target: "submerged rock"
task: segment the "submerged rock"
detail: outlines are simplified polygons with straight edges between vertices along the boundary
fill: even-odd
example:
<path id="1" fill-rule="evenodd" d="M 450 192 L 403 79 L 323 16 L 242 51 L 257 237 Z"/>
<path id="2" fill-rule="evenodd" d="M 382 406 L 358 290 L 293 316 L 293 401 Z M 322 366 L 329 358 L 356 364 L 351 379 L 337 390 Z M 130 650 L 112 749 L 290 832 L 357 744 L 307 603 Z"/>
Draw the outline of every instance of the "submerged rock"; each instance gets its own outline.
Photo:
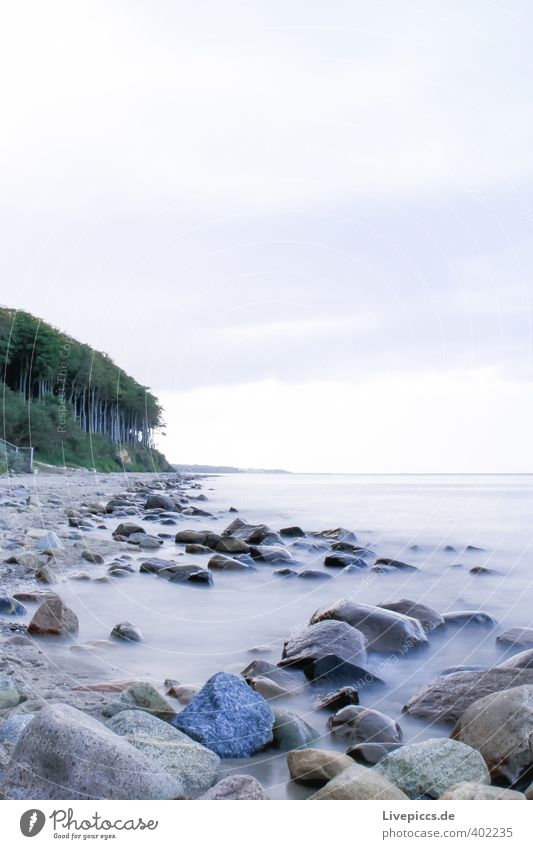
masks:
<path id="1" fill-rule="evenodd" d="M 224 672 L 220 672 L 210 678 L 195 698 L 172 722 L 175 727 L 224 758 L 236 758 L 249 757 L 273 740 L 272 728 L 274 723 L 274 714 L 265 699 L 253 690 L 240 677 Z"/>
<path id="2" fill-rule="evenodd" d="M 336 553 L 327 555 L 324 560 L 324 565 L 328 567 L 339 568 L 343 568 L 349 566 L 355 566 L 359 568 L 367 568 L 367 564 L 365 560 L 354 555 L 340 552 L 341 553 Z"/>
<path id="3" fill-rule="evenodd" d="M 324 608 L 315 611 L 311 618 L 311 623 L 317 623 L 335 620 L 346 623 L 353 628 L 364 634 L 368 642 L 368 648 L 378 651 L 404 651 L 415 646 L 427 643 L 427 637 L 419 621 L 411 617 L 372 605 L 354 602 L 344 599 Z"/>
<path id="4" fill-rule="evenodd" d="M 209 569 L 201 566 L 193 565 L 180 564 L 174 565 L 161 569 L 157 572 L 158 577 L 163 578 L 172 583 L 192 583 L 213 585 L 213 577 Z"/>
<path id="5" fill-rule="evenodd" d="M 347 740 L 352 746 L 361 743 L 400 743 L 402 734 L 400 726 L 392 719 L 379 711 L 361 706 L 348 706 L 343 708 L 328 719 L 328 727 L 333 737 Z"/>
<path id="6" fill-rule="evenodd" d="M 320 738 L 319 732 L 313 728 L 299 716 L 291 711 L 280 709 L 274 709 L 273 745 L 284 750 L 293 750 L 307 747 Z"/>
<path id="7" fill-rule="evenodd" d="M 385 776 L 378 773 L 375 768 L 368 768 L 352 762 L 351 766 L 341 772 L 324 786 L 310 797 L 311 800 L 405 800 L 409 797 L 400 789 L 388 780 Z"/>
<path id="8" fill-rule="evenodd" d="M 208 563 L 208 567 L 213 570 L 234 571 L 249 571 L 255 568 L 249 564 L 237 559 L 227 557 L 221 554 L 218 554 L 211 557 Z"/>
<path id="9" fill-rule="evenodd" d="M 279 534 L 283 536 L 294 538 L 298 538 L 306 536 L 305 532 L 298 526 L 291 526 L 280 529 Z"/>
<path id="10" fill-rule="evenodd" d="M 372 571 L 391 571 L 395 570 L 402 571 L 418 571 L 418 567 L 393 558 L 382 557 L 377 559 L 374 566 L 372 567 Z"/>
<path id="11" fill-rule="evenodd" d="M 336 655 L 327 655 L 302 664 L 306 677 L 314 683 L 329 686 L 352 686 L 357 689 L 370 684 L 383 684 L 381 680 L 364 668 L 344 660 Z"/>
<path id="12" fill-rule="evenodd" d="M 353 765 L 351 759 L 346 755 L 334 750 L 327 750 L 308 748 L 290 751 L 287 756 L 287 763 L 291 779 L 298 783 L 306 785 L 323 785 Z"/>
<path id="13" fill-rule="evenodd" d="M 378 606 L 384 609 L 399 613 L 418 620 L 426 632 L 445 625 L 444 617 L 434 609 L 422 603 L 406 599 L 401 599 L 397 601 L 380 603 Z"/>
<path id="14" fill-rule="evenodd" d="M 285 642 L 282 654 L 283 661 L 304 665 L 313 660 L 329 655 L 335 655 L 341 659 L 358 665 L 366 662 L 367 658 L 366 648 L 367 642 L 366 638 L 360 631 L 344 622 L 328 620 L 324 621 L 318 621 L 306 627 L 301 633 Z"/>
<path id="15" fill-rule="evenodd" d="M 113 638 L 131 642 L 140 642 L 144 640 L 143 635 L 139 628 L 130 622 L 124 621 L 114 626 L 110 635 Z"/>
<path id="16" fill-rule="evenodd" d="M 453 611 L 442 614 L 446 625 L 459 625 L 457 626 L 470 625 L 495 626 L 497 623 L 494 617 L 485 611 L 473 610 L 468 610 L 464 611 Z"/>
<path id="17" fill-rule="evenodd" d="M 523 627 L 513 627 L 501 634 L 496 639 L 497 642 L 507 646 L 523 648 L 526 649 L 533 648 L 533 628 Z"/>

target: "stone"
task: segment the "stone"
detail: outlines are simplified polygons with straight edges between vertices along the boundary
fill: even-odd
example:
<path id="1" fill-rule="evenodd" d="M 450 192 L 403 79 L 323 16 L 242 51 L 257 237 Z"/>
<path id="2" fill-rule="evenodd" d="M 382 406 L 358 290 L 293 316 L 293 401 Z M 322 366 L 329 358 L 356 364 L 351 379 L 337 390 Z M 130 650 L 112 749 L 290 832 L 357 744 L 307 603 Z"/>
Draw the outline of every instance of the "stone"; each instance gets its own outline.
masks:
<path id="1" fill-rule="evenodd" d="M 255 567 L 234 558 L 230 558 L 220 554 L 216 555 L 212 556 L 208 562 L 208 568 L 213 570 L 234 571 L 242 571 L 251 570 Z"/>
<path id="2" fill-rule="evenodd" d="M 88 562 L 95 564 L 103 564 L 104 560 L 103 556 L 98 553 L 92 552 L 89 550 L 83 550 L 81 553 L 81 557 Z"/>
<path id="3" fill-rule="evenodd" d="M 314 702 L 315 709 L 320 709 L 337 710 L 350 705 L 356 705 L 360 702 L 357 691 L 354 687 L 346 686 L 339 689 L 325 693 L 318 697 Z"/>
<path id="4" fill-rule="evenodd" d="M 312 569 L 305 569 L 298 573 L 298 577 L 303 579 L 314 580 L 331 580 L 332 576 L 328 574 L 318 570 Z"/>
<path id="5" fill-rule="evenodd" d="M 160 509 L 172 511 L 175 511 L 176 505 L 171 497 L 161 494 L 149 494 L 144 505 L 144 510 L 155 509 Z"/>
<path id="6" fill-rule="evenodd" d="M 418 691 L 405 705 L 404 710 L 411 715 L 436 721 L 451 723 L 455 723 L 472 703 L 487 695 L 523 685 L 533 685 L 533 670 L 520 668 L 516 669 L 492 668 L 487 670 L 470 672 L 460 672 L 438 677 Z"/>
<path id="7" fill-rule="evenodd" d="M 232 774 L 223 779 L 199 798 L 203 800 L 267 800 L 268 798 L 263 787 L 253 776 L 238 774 Z"/>
<path id="8" fill-rule="evenodd" d="M 463 782 L 451 786 L 440 796 L 440 800 L 526 800 L 526 796 L 520 792 L 495 786 L 487 785 L 475 782 Z"/>
<path id="9" fill-rule="evenodd" d="M 12 676 L 2 675 L 0 677 L 0 709 L 3 709 L 17 706 L 24 698 L 20 691 L 16 682 Z"/>
<path id="10" fill-rule="evenodd" d="M 256 659 L 246 666 L 241 673 L 242 677 L 249 683 L 254 680 L 256 681 L 260 678 L 271 680 L 286 691 L 293 692 L 302 688 L 308 682 L 302 670 L 290 669 L 283 669 L 265 660 L 260 659 Z"/>
<path id="11" fill-rule="evenodd" d="M 177 777 L 182 785 L 187 796 L 197 796 L 212 786 L 221 763 L 218 755 L 196 742 L 169 724 L 143 711 L 126 709 L 107 721 L 107 727 L 116 734 L 127 739 L 129 743 L 159 765 L 162 770 Z"/>
<path id="12" fill-rule="evenodd" d="M 9 564 L 14 563 L 24 567 L 35 569 L 39 568 L 42 564 L 42 556 L 30 551 L 20 551 L 10 556 L 5 562 Z"/>
<path id="13" fill-rule="evenodd" d="M 274 533 L 271 528 L 264 524 L 253 525 L 237 517 L 227 526 L 223 532 L 223 537 L 231 537 L 239 539 L 250 545 L 261 545 L 265 539 Z"/>
<path id="14" fill-rule="evenodd" d="M 161 569 L 157 572 L 158 577 L 163 578 L 173 583 L 191 583 L 209 585 L 213 585 L 213 578 L 209 569 L 202 566 L 194 565 L 178 564 L 180 565 L 174 565 Z"/>
<path id="15" fill-rule="evenodd" d="M 358 568 L 367 568 L 367 562 L 362 558 L 356 557 L 355 555 L 341 552 L 327 555 L 324 560 L 324 564 L 326 567 L 339 568 L 344 568 L 350 566 L 354 566 Z"/>
<path id="16" fill-rule="evenodd" d="M 30 713 L 26 714 L 13 714 L 3 721 L 0 725 L 0 744 L 4 745 L 6 744 L 14 746 L 18 741 L 24 730 L 34 718 L 35 714 Z"/>
<path id="17" fill-rule="evenodd" d="M 444 617 L 433 608 L 424 604 L 408 599 L 401 599 L 394 602 L 385 602 L 378 605 L 379 607 L 399 613 L 418 620 L 426 632 L 443 626 L 445 623 Z"/>
<path id="18" fill-rule="evenodd" d="M 394 720 L 379 711 L 361 706 L 352 706 L 342 708 L 330 717 L 327 724 L 333 737 L 345 740 L 352 746 L 361 743 L 400 743 L 402 734 L 400 727 Z"/>
<path id="19" fill-rule="evenodd" d="M 290 562 L 294 559 L 291 553 L 285 548 L 270 546 L 256 547 L 250 547 L 250 553 L 254 561 L 265 563 L 270 563 L 274 564 L 279 563 Z"/>
<path id="20" fill-rule="evenodd" d="M 293 695 L 292 691 L 287 690 L 276 682 L 265 677 L 260 677 L 256 678 L 253 678 L 248 681 L 249 685 L 257 692 L 261 694 L 265 699 L 269 700 L 289 697 Z"/>
<path id="21" fill-rule="evenodd" d="M 533 669 L 533 647 L 532 649 L 528 649 L 518 653 L 505 661 L 498 664 L 499 668 L 522 668 Z"/>
<path id="22" fill-rule="evenodd" d="M 200 687 L 195 685 L 179 684 L 175 684 L 167 691 L 167 695 L 177 699 L 180 704 L 185 706 L 190 703 L 200 690 Z"/>
<path id="23" fill-rule="evenodd" d="M 464 711 L 452 733 L 453 738 L 474 747 L 483 757 L 490 770 L 492 781 L 501 780 L 513 784 L 520 780 L 533 766 L 533 685 L 522 685 L 499 692 L 492 693 L 476 700 Z"/>
<path id="24" fill-rule="evenodd" d="M 95 719 L 66 704 L 52 704 L 43 708 L 22 733 L 0 786 L 0 795 L 7 799 L 48 799 L 127 800 L 177 799 L 184 796 L 184 789 L 178 779 L 161 770 L 159 765 Z"/>
<path id="25" fill-rule="evenodd" d="M 222 536 L 218 541 L 215 546 L 216 551 L 223 553 L 237 554 L 238 553 L 250 553 L 250 546 L 242 540 L 231 536 Z"/>
<path id="26" fill-rule="evenodd" d="M 324 787 L 320 789 L 311 796 L 309 800 L 407 800 L 408 796 L 399 788 L 389 781 L 385 776 L 378 773 L 375 768 L 368 768 L 352 762 L 352 764 L 328 782 Z"/>
<path id="27" fill-rule="evenodd" d="M 368 648 L 377 651 L 393 652 L 398 651 L 403 652 L 417 646 L 427 644 L 427 636 L 419 621 L 411 617 L 372 605 L 354 602 L 345 599 L 324 608 L 317 610 L 311 617 L 311 623 L 315 623 L 335 620 L 346 623 L 365 635 L 368 642 Z"/>
<path id="28" fill-rule="evenodd" d="M 210 554 L 211 550 L 207 546 L 196 543 L 190 543 L 185 545 L 185 552 L 189 554 L 196 554 L 194 555 L 203 554 Z"/>
<path id="29" fill-rule="evenodd" d="M 130 622 L 124 621 L 114 626 L 109 637 L 131 642 L 140 642 L 144 640 L 143 635 L 139 628 Z"/>
<path id="30" fill-rule="evenodd" d="M 249 757 L 272 741 L 273 737 L 274 714 L 265 699 L 249 687 L 242 678 L 225 672 L 220 672 L 211 677 L 193 700 L 173 721 L 173 725 L 198 742 L 225 758 L 238 758 Z"/>
<path id="31" fill-rule="evenodd" d="M 355 534 L 346 528 L 338 527 L 340 528 L 329 529 L 313 533 L 313 536 L 336 542 L 342 542 L 357 543 L 357 538 Z"/>
<path id="32" fill-rule="evenodd" d="M 370 743 L 359 743 L 348 748 L 346 754 L 352 759 L 357 762 L 365 765 L 372 766 L 379 762 L 387 754 L 399 748 L 401 744 L 397 743 L 389 743 L 383 742 L 379 743 L 374 742 Z"/>
<path id="33" fill-rule="evenodd" d="M 62 541 L 54 531 L 49 531 L 36 541 L 35 546 L 36 549 L 44 551 L 51 549 L 56 550 L 61 550 L 65 547 Z"/>
<path id="34" fill-rule="evenodd" d="M 460 626 L 469 625 L 478 625 L 494 627 L 497 623 L 494 617 L 484 611 L 474 610 L 467 610 L 465 611 L 453 611 L 442 614 L 446 625 L 456 625 Z"/>
<path id="35" fill-rule="evenodd" d="M 334 750 L 326 750 L 310 748 L 291 750 L 287 756 L 287 763 L 291 779 L 299 784 L 308 785 L 322 786 L 353 765 L 351 759 L 346 755 Z"/>
<path id="36" fill-rule="evenodd" d="M 47 564 L 42 564 L 35 572 L 35 578 L 42 583 L 51 585 L 57 583 L 59 577 L 53 568 L 52 568 Z"/>
<path id="37" fill-rule="evenodd" d="M 329 686 L 352 686 L 356 689 L 372 684 L 382 684 L 383 682 L 364 668 L 346 661 L 336 655 L 327 655 L 302 664 L 306 677 L 314 683 Z"/>
<path id="38" fill-rule="evenodd" d="M 176 713 L 175 709 L 152 685 L 147 682 L 135 682 L 127 687 L 120 695 L 119 698 L 105 705 L 102 710 L 103 716 L 112 717 L 124 710 L 139 709 L 159 718 L 168 721 L 175 717 Z"/>
<path id="39" fill-rule="evenodd" d="M 320 738 L 320 733 L 303 720 L 300 716 L 288 710 L 280 709 L 274 709 L 273 746 L 286 751 L 303 748 L 309 746 Z"/>
<path id="40" fill-rule="evenodd" d="M 451 786 L 461 782 L 470 781 L 486 784 L 490 784 L 490 776 L 486 765 L 479 752 L 463 743 L 443 737 L 426 740 L 401 747 L 386 755 L 374 768 L 401 789 L 411 799 L 426 797 L 437 799 Z"/>
<path id="41" fill-rule="evenodd" d="M 501 634 L 496 638 L 496 642 L 507 646 L 527 649 L 529 648 L 533 648 L 533 628 L 521 627 L 513 627 Z"/>
<path id="42" fill-rule="evenodd" d="M 178 531 L 175 536 L 175 542 L 179 544 L 200 544 L 204 545 L 209 534 L 209 531 L 187 530 Z"/>
<path id="43" fill-rule="evenodd" d="M 373 568 L 377 570 L 381 567 L 386 567 L 386 571 L 396 570 L 401 571 L 417 571 L 418 567 L 393 558 L 382 557 L 377 559 Z"/>
<path id="44" fill-rule="evenodd" d="M 343 660 L 357 665 L 366 663 L 367 657 L 366 647 L 367 643 L 366 637 L 358 630 L 345 622 L 328 620 L 319 621 L 308 626 L 295 636 L 286 641 L 283 648 L 282 657 L 284 661 L 301 665 L 328 655 L 335 655 Z"/>
<path id="45" fill-rule="evenodd" d="M 35 613 L 28 626 L 28 633 L 35 636 L 52 635 L 62 635 L 66 634 L 73 635 L 79 632 L 79 621 L 77 615 L 63 602 L 59 596 L 50 594 L 41 604 Z"/>
<path id="46" fill-rule="evenodd" d="M 297 577 L 298 573 L 297 571 L 288 567 L 283 567 L 275 570 L 274 569 L 273 576 L 283 577 L 284 578 Z"/>
<path id="47" fill-rule="evenodd" d="M 127 542 L 131 544 L 136 545 L 143 549 L 158 549 L 163 544 L 163 540 L 158 537 L 144 533 L 142 534 L 132 534 L 127 538 Z"/>
<path id="48" fill-rule="evenodd" d="M 305 537 L 305 532 L 298 526 L 291 526 L 280 529 L 280 535 L 285 537 L 296 538 Z"/>
<path id="49" fill-rule="evenodd" d="M 16 615 L 20 616 L 26 614 L 26 608 L 19 602 L 15 599 L 7 596 L 0 596 L 0 615 Z"/>

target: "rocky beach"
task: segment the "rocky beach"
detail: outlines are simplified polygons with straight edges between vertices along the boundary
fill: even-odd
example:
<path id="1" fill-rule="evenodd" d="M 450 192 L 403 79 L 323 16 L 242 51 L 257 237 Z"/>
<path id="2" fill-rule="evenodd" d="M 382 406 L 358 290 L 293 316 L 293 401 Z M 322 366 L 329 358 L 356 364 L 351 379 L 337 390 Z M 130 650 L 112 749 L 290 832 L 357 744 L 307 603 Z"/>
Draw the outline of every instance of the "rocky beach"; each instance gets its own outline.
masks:
<path id="1" fill-rule="evenodd" d="M 17 475 L 0 479 L 0 792 L 5 799 L 533 799 L 533 628 L 518 605 L 500 617 L 498 603 L 481 604 L 497 595 L 504 575 L 494 549 L 483 549 L 453 527 L 453 543 L 439 535 L 419 542 L 354 526 L 307 526 L 288 498 L 282 509 L 273 508 L 261 483 L 260 498 L 234 501 L 247 487 L 246 475 L 216 477 L 181 474 L 111 474 L 67 471 L 59 474 Z M 299 484 L 282 479 L 276 504 Z"/>

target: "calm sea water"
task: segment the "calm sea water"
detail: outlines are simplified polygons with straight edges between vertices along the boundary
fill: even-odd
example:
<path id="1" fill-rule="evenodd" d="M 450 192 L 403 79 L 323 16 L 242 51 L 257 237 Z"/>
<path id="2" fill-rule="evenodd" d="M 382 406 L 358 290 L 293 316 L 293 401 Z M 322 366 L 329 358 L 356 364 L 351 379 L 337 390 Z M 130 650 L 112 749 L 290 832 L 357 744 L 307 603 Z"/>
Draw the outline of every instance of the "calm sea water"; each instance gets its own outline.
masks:
<path id="1" fill-rule="evenodd" d="M 256 656 L 277 663 L 284 639 L 306 624 L 316 608 L 346 595 L 373 604 L 405 597 L 424 602 L 443 612 L 458 609 L 483 609 L 499 621 L 496 629 L 474 627 L 448 628 L 431 634 L 429 648 L 413 651 L 392 665 L 381 654 L 370 655 L 369 668 L 384 679 L 387 687 L 361 693 L 361 703 L 381 710 L 400 721 L 405 741 L 449 734 L 449 729 L 404 716 L 401 709 L 409 697 L 446 667 L 464 664 L 493 665 L 510 654 L 497 646 L 494 638 L 503 627 L 533 625 L 533 476 L 394 476 L 254 475 L 242 474 L 206 478 L 203 483 L 214 519 L 180 518 L 178 527 L 223 529 L 235 516 L 227 512 L 232 505 L 250 522 L 265 522 L 275 529 L 296 523 L 309 532 L 341 525 L 354 531 L 362 545 L 368 545 L 380 556 L 392 556 L 419 566 L 419 572 L 391 574 L 346 573 L 330 569 L 331 581 L 284 580 L 272 575 L 276 566 L 262 565 L 254 573 L 215 574 L 214 588 L 171 585 L 152 575 L 136 575 L 107 585 L 68 581 L 60 592 L 81 618 L 80 642 L 107 637 L 113 624 L 127 618 L 144 631 L 145 643 L 117 647 L 100 656 L 101 672 L 109 677 L 111 664 L 126 677 L 146 677 L 159 686 L 166 677 L 199 684 L 218 670 L 239 671 Z M 265 752 L 245 762 L 224 764 L 224 769 L 257 774 L 273 798 L 306 797 L 308 791 L 288 783 L 285 754 Z M 321 733 L 320 747 L 339 748 L 326 731 L 327 713 L 313 711 L 311 695 L 304 692 L 279 704 L 300 714 Z M 298 551 L 299 560 L 314 568 L 323 568 L 323 554 L 302 557 Z M 483 564 L 496 571 L 495 575 L 471 575 L 469 568 Z M 175 556 L 177 548 L 171 541 L 158 556 Z M 46 643 L 48 651 L 67 653 L 67 645 Z M 185 555 L 181 562 L 206 562 L 209 557 Z M 268 647 L 268 653 L 255 656 L 250 650 L 259 645 Z M 467 545 L 478 546 L 483 551 L 464 551 Z M 154 523 L 146 523 L 147 532 L 154 532 Z M 454 553 L 443 551 L 446 545 L 454 546 Z"/>

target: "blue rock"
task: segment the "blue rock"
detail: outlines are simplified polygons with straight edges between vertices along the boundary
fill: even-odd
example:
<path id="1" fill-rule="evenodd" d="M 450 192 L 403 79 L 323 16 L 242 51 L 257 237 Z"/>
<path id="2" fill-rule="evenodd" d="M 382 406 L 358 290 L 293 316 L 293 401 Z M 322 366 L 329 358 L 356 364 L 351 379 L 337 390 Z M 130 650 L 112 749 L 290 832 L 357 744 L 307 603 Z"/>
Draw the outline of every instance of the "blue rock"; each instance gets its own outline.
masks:
<path id="1" fill-rule="evenodd" d="M 0 614 L 5 615 L 24 615 L 26 612 L 26 608 L 20 603 L 15 599 L 5 596 L 0 596 Z"/>
<path id="2" fill-rule="evenodd" d="M 221 758 L 238 758 L 249 757 L 273 740 L 274 714 L 265 699 L 247 685 L 243 679 L 230 673 L 220 672 L 211 677 L 189 705 L 172 720 L 172 724 L 190 737 L 218 754 Z"/>
<path id="3" fill-rule="evenodd" d="M 7 743 L 16 744 L 22 733 L 33 719 L 35 715 L 30 713 L 28 714 L 14 714 L 0 724 L 0 743 Z"/>

